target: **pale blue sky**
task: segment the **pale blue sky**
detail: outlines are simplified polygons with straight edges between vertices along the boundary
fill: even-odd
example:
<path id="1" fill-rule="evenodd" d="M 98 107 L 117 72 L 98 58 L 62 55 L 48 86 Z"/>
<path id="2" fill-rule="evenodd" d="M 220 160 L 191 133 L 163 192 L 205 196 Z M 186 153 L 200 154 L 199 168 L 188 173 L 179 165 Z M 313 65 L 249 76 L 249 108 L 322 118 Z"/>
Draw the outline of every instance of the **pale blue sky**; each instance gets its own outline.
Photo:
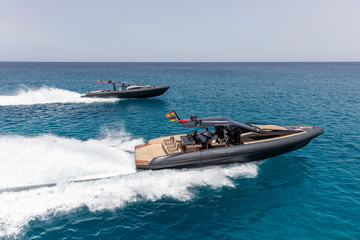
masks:
<path id="1" fill-rule="evenodd" d="M 168 0 L 57 0 L 0 0 L 0 61 L 104 61 L 127 62 L 192 62 L 197 61 L 210 62 L 233 61 L 237 62 L 258 61 L 360 61 L 360 0 L 303 0 L 299 1 L 283 0 L 225 0 L 221 1 L 189 0 L 174 1 Z"/>

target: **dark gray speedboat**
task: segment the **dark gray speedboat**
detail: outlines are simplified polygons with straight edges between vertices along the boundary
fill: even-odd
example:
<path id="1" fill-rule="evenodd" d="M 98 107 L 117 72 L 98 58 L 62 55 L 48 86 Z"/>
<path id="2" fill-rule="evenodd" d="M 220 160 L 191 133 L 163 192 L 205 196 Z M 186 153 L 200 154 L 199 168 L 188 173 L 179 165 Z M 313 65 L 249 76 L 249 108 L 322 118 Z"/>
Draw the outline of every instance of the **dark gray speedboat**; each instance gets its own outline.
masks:
<path id="1" fill-rule="evenodd" d="M 131 83 L 125 82 L 113 82 L 110 80 L 107 82 L 103 82 L 99 78 L 98 81 L 103 84 L 112 84 L 114 89 L 103 89 L 98 91 L 94 91 L 81 95 L 81 97 L 98 98 L 144 98 L 155 97 L 164 94 L 169 88 L 169 86 L 159 86 L 143 85 L 139 85 Z M 122 83 L 121 89 L 117 89 L 115 84 L 119 84 Z"/>
<path id="2" fill-rule="evenodd" d="M 222 117 L 214 117 L 198 119 L 196 116 L 191 116 L 190 120 L 177 120 L 182 123 L 185 128 L 206 127 L 215 128 L 214 132 L 209 131 L 196 134 L 182 134 L 158 138 L 150 140 L 144 145 L 139 145 L 135 147 L 135 154 L 136 168 L 141 169 L 185 168 L 200 167 L 214 165 L 254 161 L 272 157 L 304 147 L 314 138 L 323 133 L 323 128 L 311 125 L 288 125 L 282 126 L 269 124 L 255 123 L 241 123 Z"/>

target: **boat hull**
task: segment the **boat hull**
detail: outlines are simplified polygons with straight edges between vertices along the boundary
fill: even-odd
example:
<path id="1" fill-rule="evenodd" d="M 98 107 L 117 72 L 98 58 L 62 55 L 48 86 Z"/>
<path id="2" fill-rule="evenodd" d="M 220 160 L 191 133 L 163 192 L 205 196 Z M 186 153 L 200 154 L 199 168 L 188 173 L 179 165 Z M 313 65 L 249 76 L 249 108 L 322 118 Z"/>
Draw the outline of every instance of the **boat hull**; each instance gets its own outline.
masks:
<path id="1" fill-rule="evenodd" d="M 113 91 L 115 90 L 100 91 L 84 94 L 80 97 L 97 98 L 144 98 L 155 97 L 164 94 L 169 88 L 169 86 L 156 86 L 152 88 L 141 89 L 127 90 L 119 90 Z"/>
<path id="2" fill-rule="evenodd" d="M 137 169 L 153 169 L 176 168 L 186 168 L 201 167 L 213 165 L 228 164 L 239 162 L 247 162 L 265 159 L 296 150 L 305 146 L 314 138 L 323 133 L 323 128 L 315 126 L 310 126 L 310 129 L 303 133 L 280 139 L 248 144 L 238 145 L 230 147 L 204 149 L 194 152 L 185 152 L 163 156 L 155 158 L 147 165 L 137 165 Z"/>

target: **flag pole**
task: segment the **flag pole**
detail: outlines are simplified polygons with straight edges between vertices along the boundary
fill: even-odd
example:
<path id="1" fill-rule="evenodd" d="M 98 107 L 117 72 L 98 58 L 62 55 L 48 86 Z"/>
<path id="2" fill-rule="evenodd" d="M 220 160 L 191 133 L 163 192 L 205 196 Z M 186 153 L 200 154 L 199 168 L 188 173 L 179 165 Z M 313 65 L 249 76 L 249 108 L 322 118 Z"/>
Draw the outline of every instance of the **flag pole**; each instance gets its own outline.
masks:
<path id="1" fill-rule="evenodd" d="M 173 108 L 173 111 L 176 116 L 178 120 L 181 120 L 174 110 Z"/>

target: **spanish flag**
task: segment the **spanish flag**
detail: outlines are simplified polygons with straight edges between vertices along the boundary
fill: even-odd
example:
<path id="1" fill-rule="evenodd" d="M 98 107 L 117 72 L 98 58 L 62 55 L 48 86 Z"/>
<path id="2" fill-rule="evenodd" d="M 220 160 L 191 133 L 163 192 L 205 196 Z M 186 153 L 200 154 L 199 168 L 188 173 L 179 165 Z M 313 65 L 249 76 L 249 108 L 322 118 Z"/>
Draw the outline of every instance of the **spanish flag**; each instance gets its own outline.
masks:
<path id="1" fill-rule="evenodd" d="M 174 110 L 173 108 L 173 110 L 165 115 L 168 117 L 169 117 L 171 122 L 173 121 L 177 121 L 183 124 L 184 123 L 191 122 L 188 120 L 181 120 Z"/>
<path id="2" fill-rule="evenodd" d="M 174 108 L 172 111 L 166 114 L 167 117 L 171 117 L 176 116 L 174 110 Z"/>
<path id="3" fill-rule="evenodd" d="M 106 84 L 103 82 L 103 80 L 102 82 L 100 78 L 97 79 L 98 83 Z"/>
<path id="4" fill-rule="evenodd" d="M 172 111 L 166 114 L 166 116 L 170 118 L 170 121 L 178 121 L 179 120 L 177 115 L 174 110 L 174 108 Z"/>

